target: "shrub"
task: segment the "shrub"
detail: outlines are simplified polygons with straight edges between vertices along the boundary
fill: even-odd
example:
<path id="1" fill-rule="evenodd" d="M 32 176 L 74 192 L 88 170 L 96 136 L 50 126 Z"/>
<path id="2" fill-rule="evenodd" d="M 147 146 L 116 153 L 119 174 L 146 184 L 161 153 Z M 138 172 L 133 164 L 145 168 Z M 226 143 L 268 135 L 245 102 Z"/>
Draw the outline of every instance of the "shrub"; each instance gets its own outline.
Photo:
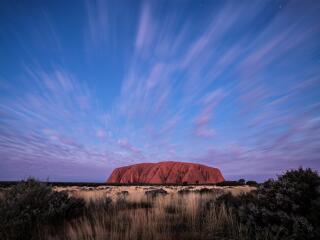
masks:
<path id="1" fill-rule="evenodd" d="M 213 189 L 203 188 L 202 188 L 198 190 L 193 191 L 201 194 L 209 193 L 212 193 L 213 191 Z"/>
<path id="2" fill-rule="evenodd" d="M 210 189 L 206 188 L 201 188 L 203 189 L 196 190 L 193 192 L 203 194 L 209 194 L 220 195 L 225 192 L 223 190 L 214 188 Z"/>
<path id="3" fill-rule="evenodd" d="M 0 203 L 0 239 L 37 239 L 40 234 L 39 229 L 49 225 L 54 227 L 62 224 L 65 220 L 69 220 L 81 214 L 84 207 L 84 200 L 69 197 L 66 193 L 53 191 L 51 187 L 43 183 L 38 182 L 33 179 L 29 179 L 26 181 L 13 186 L 5 192 L 5 196 Z"/>
<path id="4" fill-rule="evenodd" d="M 238 180 L 239 184 L 244 185 L 246 183 L 245 179 L 242 178 Z"/>
<path id="5" fill-rule="evenodd" d="M 218 186 L 242 186 L 243 184 L 238 181 L 225 181 L 221 182 L 215 184 Z"/>
<path id="6" fill-rule="evenodd" d="M 259 186 L 256 191 L 235 197 L 230 194 L 224 195 L 218 199 L 218 203 L 222 202 L 233 209 L 239 221 L 247 227 L 250 239 L 320 239 L 320 193 L 319 189 L 320 185 L 320 179 L 317 173 L 309 169 L 301 169 L 286 172 L 283 176 L 278 177 L 278 180 L 269 180 Z"/>
<path id="7" fill-rule="evenodd" d="M 167 195 L 168 193 L 167 191 L 161 188 L 159 189 L 149 190 L 145 192 L 145 195 L 148 197 L 152 197 L 152 198 L 156 197 L 160 195 Z"/>
<path id="8" fill-rule="evenodd" d="M 247 180 L 246 185 L 253 186 L 258 186 L 258 183 L 255 181 L 248 181 Z"/>
<path id="9" fill-rule="evenodd" d="M 188 194 L 194 192 L 189 189 L 181 189 L 176 192 L 179 194 Z"/>

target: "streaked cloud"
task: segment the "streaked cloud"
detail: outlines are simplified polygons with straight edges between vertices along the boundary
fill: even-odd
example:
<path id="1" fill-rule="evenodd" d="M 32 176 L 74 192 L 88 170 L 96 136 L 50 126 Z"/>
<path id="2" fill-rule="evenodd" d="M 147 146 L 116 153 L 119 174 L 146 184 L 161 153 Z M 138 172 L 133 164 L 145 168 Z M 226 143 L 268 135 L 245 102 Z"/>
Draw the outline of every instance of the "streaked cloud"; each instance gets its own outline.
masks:
<path id="1" fill-rule="evenodd" d="M 86 1 L 73 4 L 21 3 L 20 8 L 8 2 L 0 11 L 1 21 L 0 41 L 3 47 L 0 51 L 3 68 L 0 72 L 0 174 L 2 179 L 13 179 L 33 175 L 43 178 L 74 180 L 86 180 L 103 181 L 113 167 L 145 161 L 150 162 L 167 160 L 194 161 L 221 168 L 228 178 L 248 177 L 260 180 L 277 175 L 286 169 L 301 166 L 309 166 L 319 170 L 320 128 L 319 59 L 320 43 L 319 4 L 315 1 L 275 1 L 247 3 L 206 1 L 203 6 L 196 1 L 183 2 L 179 1 Z M 38 7 L 41 11 L 34 11 L 32 7 Z"/>

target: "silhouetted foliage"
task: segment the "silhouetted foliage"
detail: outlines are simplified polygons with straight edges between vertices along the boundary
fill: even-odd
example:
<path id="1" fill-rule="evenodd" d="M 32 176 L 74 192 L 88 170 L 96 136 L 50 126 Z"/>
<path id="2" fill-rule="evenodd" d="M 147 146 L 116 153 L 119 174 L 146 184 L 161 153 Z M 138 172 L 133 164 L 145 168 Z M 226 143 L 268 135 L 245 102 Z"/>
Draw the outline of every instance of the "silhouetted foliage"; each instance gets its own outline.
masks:
<path id="1" fill-rule="evenodd" d="M 48 226 L 53 227 L 61 225 L 65 220 L 69 220 L 81 214 L 84 208 L 85 204 L 83 199 L 79 199 L 68 197 L 67 193 L 53 191 L 51 187 L 43 183 L 39 183 L 33 179 L 29 179 L 26 181 L 13 186 L 5 192 L 5 196 L 0 202 L 0 239 L 37 239 L 38 233 L 40 226 Z"/>
<path id="2" fill-rule="evenodd" d="M 320 179 L 317 173 L 309 169 L 304 169 L 300 168 L 297 170 L 289 171 L 275 180 L 269 180 L 259 186 L 257 190 L 250 193 L 241 195 L 237 197 L 227 194 L 218 198 L 218 203 L 223 203 L 227 206 L 232 208 L 240 222 L 248 228 L 249 239 L 309 239 L 311 240 L 320 239 Z"/>
<path id="3" fill-rule="evenodd" d="M 225 181 L 217 183 L 216 182 L 216 186 L 241 186 L 245 184 L 238 182 L 240 181 Z"/>
<path id="4" fill-rule="evenodd" d="M 244 185 L 246 183 L 245 179 L 242 178 L 237 181 L 242 185 Z"/>
<path id="5" fill-rule="evenodd" d="M 246 185 L 253 186 L 258 186 L 258 183 L 255 181 L 248 181 L 247 180 Z"/>

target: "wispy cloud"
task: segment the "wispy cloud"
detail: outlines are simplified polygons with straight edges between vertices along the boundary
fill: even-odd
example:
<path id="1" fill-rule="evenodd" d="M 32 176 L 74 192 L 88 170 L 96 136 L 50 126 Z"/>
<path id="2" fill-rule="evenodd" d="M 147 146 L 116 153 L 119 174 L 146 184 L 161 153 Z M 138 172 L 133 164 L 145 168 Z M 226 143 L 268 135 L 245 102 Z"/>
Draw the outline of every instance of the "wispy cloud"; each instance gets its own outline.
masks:
<path id="1" fill-rule="evenodd" d="M 110 25 L 108 25 L 110 20 L 108 18 L 108 8 L 109 10 L 108 1 L 98 0 L 96 1 L 86 1 L 85 6 L 88 21 L 87 22 L 87 28 L 88 32 L 85 32 L 85 36 L 90 38 L 86 38 L 88 42 L 89 41 L 93 43 L 94 47 L 100 47 L 104 46 L 102 44 L 108 41 L 108 34 L 110 31 Z"/>
<path id="2" fill-rule="evenodd" d="M 124 3 L 120 1 L 87 1 L 73 9 L 75 15 L 65 16 L 55 13 L 54 8 L 38 6 L 43 10 L 40 15 L 25 6 L 14 15 L 10 8 L 2 8 L 1 35 L 3 56 L 8 56 L 0 73 L 0 173 L 3 178 L 23 177 L 27 175 L 52 176 L 71 179 L 89 179 L 87 168 L 97 172 L 100 180 L 104 180 L 109 170 L 116 166 L 145 161 L 178 160 L 200 162 L 220 167 L 227 177 L 250 176 L 257 179 L 273 176 L 287 168 L 303 165 L 319 169 L 319 101 L 319 53 L 320 45 L 318 3 L 293 1 L 280 5 L 275 1 L 238 4 L 232 1 L 218 3 L 206 2 L 205 8 L 193 2 L 173 1 L 169 3 L 150 1 Z M 59 3 L 53 3 L 59 8 L 64 9 Z M 17 15 L 15 22 L 8 20 Z M 65 9 L 73 12 L 68 4 Z"/>

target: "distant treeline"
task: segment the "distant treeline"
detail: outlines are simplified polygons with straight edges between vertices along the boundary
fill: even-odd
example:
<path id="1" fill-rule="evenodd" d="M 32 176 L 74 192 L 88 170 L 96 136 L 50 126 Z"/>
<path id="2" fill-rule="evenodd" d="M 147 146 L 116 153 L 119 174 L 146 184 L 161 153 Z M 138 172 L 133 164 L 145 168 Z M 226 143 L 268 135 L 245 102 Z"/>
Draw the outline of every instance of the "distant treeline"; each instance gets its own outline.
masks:
<path id="1" fill-rule="evenodd" d="M 163 184 L 141 183 L 116 183 L 94 182 L 59 182 L 43 181 L 39 181 L 41 182 L 49 184 L 47 185 L 58 186 L 86 186 L 90 187 L 105 186 L 186 186 L 190 185 L 207 186 L 241 186 L 245 185 L 256 186 L 259 184 L 255 181 L 246 181 L 243 179 L 241 179 L 237 181 L 225 181 L 218 183 L 210 183 L 202 184 L 200 183 L 196 184 L 183 182 L 185 183 L 169 184 L 171 183 Z M 9 187 L 17 184 L 24 181 L 24 180 L 20 181 L 0 181 L 0 187 Z"/>

